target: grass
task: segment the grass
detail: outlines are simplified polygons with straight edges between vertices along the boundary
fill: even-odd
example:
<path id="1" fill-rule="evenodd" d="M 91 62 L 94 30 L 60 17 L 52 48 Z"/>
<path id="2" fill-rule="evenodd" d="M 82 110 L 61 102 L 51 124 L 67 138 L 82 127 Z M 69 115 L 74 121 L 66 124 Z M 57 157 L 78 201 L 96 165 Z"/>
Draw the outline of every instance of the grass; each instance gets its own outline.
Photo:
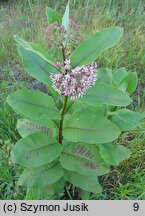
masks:
<path id="1" fill-rule="evenodd" d="M 36 42 L 40 47 L 45 48 L 44 35 L 44 30 L 47 26 L 45 11 L 46 5 L 54 8 L 62 14 L 64 10 L 67 0 L 56 1 L 58 0 L 29 0 L 23 1 L 19 0 L 15 1 L 2 1 L 0 11 L 0 48 L 0 81 L 0 156 L 0 199 L 24 199 L 25 195 L 25 189 L 18 187 L 17 182 L 21 169 L 12 163 L 10 159 L 10 152 L 13 145 L 19 138 L 15 125 L 18 117 L 5 102 L 7 95 L 17 89 L 33 80 L 33 79 L 26 75 L 17 52 L 14 40 L 13 35 L 18 34 L 27 40 Z M 145 5 L 143 0 L 125 0 L 121 1 L 113 0 L 71 0 L 71 17 L 76 21 L 81 24 L 81 30 L 83 38 L 100 29 L 111 26 L 120 26 L 124 28 L 124 35 L 121 41 L 113 48 L 106 52 L 104 52 L 98 60 L 99 67 L 105 66 L 114 70 L 119 67 L 125 67 L 130 71 L 136 71 L 139 78 L 139 83 L 136 91 L 132 97 L 134 101 L 132 109 L 138 111 L 144 111 L 145 91 L 144 84 L 145 80 L 144 76 L 145 72 L 144 66 L 145 60 L 145 22 L 145 12 L 144 14 Z M 125 133 L 120 138 L 118 142 L 131 148 L 132 156 L 117 167 L 112 167 L 111 172 L 107 175 L 100 178 L 102 184 L 104 189 L 103 193 L 96 196 L 92 195 L 91 199 L 145 199 L 145 144 L 144 127 Z"/>

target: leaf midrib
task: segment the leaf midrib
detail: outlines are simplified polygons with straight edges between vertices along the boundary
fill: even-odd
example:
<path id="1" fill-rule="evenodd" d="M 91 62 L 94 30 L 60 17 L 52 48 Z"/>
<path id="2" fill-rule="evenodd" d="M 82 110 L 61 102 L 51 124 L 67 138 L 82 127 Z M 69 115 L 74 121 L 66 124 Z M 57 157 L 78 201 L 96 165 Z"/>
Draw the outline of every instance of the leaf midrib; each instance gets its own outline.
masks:
<path id="1" fill-rule="evenodd" d="M 24 100 L 18 100 L 20 101 L 27 104 L 34 106 L 40 107 L 44 109 L 50 110 L 55 112 L 58 113 L 58 110 L 52 109 L 54 108 L 47 107 L 43 105 L 29 102 Z"/>
<path id="2" fill-rule="evenodd" d="M 96 131 L 96 129 L 94 128 L 83 128 L 68 126 L 70 127 L 63 128 L 66 129 L 74 129 L 81 130 L 92 131 Z"/>
<path id="3" fill-rule="evenodd" d="M 27 123 L 29 127 L 30 125 L 30 131 L 32 129 L 33 131 L 33 128 L 39 131 L 41 131 L 48 135 L 52 135 L 53 131 L 51 128 L 47 128 L 46 126 L 39 124 L 31 122 L 30 122 L 28 123 Z"/>
<path id="4" fill-rule="evenodd" d="M 94 161 L 90 159 L 86 158 L 85 159 L 82 155 L 78 155 L 67 152 L 63 151 L 64 154 L 67 154 L 73 157 L 76 157 L 80 159 L 86 160 L 90 162 L 95 164 L 95 166 L 97 166 L 95 162 L 96 162 L 94 159 Z"/>
<path id="5" fill-rule="evenodd" d="M 55 143 L 53 143 L 41 146 L 37 148 L 35 148 L 29 151 L 28 153 L 30 153 L 38 150 L 41 149 L 45 148 L 49 146 L 49 147 L 53 145 L 58 144 L 56 141 Z M 26 153 L 27 155 L 27 152 Z"/>

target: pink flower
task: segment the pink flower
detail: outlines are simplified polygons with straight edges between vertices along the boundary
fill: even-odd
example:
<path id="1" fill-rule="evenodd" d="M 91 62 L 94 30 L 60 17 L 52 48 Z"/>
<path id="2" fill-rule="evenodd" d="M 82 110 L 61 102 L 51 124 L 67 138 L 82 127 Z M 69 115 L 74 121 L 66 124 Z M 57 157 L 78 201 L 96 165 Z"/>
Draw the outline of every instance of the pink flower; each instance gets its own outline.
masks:
<path id="1" fill-rule="evenodd" d="M 62 68 L 62 64 L 60 62 L 56 62 L 55 64 L 58 69 L 61 69 Z"/>
<path id="2" fill-rule="evenodd" d="M 69 60 L 65 60 L 64 63 L 64 68 L 70 70 L 70 58 Z"/>
<path id="3" fill-rule="evenodd" d="M 70 67 L 70 60 L 66 60 L 64 63 L 65 70 L 67 65 L 68 72 L 64 74 L 63 73 L 59 74 L 52 74 L 51 72 L 50 77 L 51 79 L 53 84 L 53 88 L 60 94 L 64 96 L 68 96 L 71 97 L 72 100 L 76 100 L 78 98 L 83 96 L 87 90 L 87 89 L 91 87 L 95 84 L 96 80 L 96 70 L 97 66 L 96 62 L 92 62 L 92 63 L 86 66 L 77 67 L 71 70 Z"/>

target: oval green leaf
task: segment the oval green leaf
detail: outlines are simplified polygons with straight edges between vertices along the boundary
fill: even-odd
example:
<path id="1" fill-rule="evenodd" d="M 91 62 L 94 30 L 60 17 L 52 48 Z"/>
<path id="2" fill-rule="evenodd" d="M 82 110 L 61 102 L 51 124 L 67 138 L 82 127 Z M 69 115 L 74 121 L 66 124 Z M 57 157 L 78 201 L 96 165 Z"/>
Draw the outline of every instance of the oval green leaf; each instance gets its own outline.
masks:
<path id="1" fill-rule="evenodd" d="M 80 143 L 74 144 L 76 143 L 68 143 L 68 144 L 64 146 L 63 151 L 60 157 L 60 162 L 63 168 L 64 168 L 70 171 L 75 171 L 81 174 L 88 175 L 93 175 L 98 176 L 103 175 L 109 172 L 110 171 L 109 166 L 105 163 L 104 162 L 100 156 L 99 149 L 96 147 L 97 146 Z"/>
<path id="2" fill-rule="evenodd" d="M 58 141 L 52 138 L 49 138 L 48 136 L 41 132 L 37 132 L 39 133 L 35 133 L 28 136 L 19 140 L 15 145 L 12 150 L 11 154 L 12 160 L 16 163 L 26 167 L 35 167 L 43 165 L 47 163 L 49 163 L 56 159 L 60 154 L 62 150 L 62 148 Z"/>
<path id="3" fill-rule="evenodd" d="M 30 187 L 38 185 L 42 185 L 42 186 L 55 183 L 56 182 L 61 178 L 62 178 L 63 172 L 62 168 L 61 168 L 60 164 L 54 164 L 52 165 L 50 164 L 35 168 L 26 168 L 21 175 L 18 181 L 18 184 L 24 186 Z"/>
<path id="4" fill-rule="evenodd" d="M 46 94 L 39 91 L 30 90 L 26 89 L 21 89 L 12 94 L 7 97 L 7 103 L 19 114 L 26 117 L 27 118 L 45 126 L 49 127 L 49 120 L 54 119 L 60 119 L 60 114 L 57 108 L 56 107 L 54 102 L 52 98 Z"/>
<path id="5" fill-rule="evenodd" d="M 119 89 L 110 85 L 104 83 L 98 82 L 97 81 L 96 85 L 89 89 L 83 97 L 78 100 L 79 102 L 83 102 L 94 106 L 103 104 L 117 106 L 126 106 L 130 104 L 132 100 L 130 98 L 127 94 L 123 92 Z"/>
<path id="6" fill-rule="evenodd" d="M 115 111 L 117 112 L 113 112 L 111 113 L 112 117 L 111 120 L 119 127 L 121 131 L 131 130 L 141 125 L 141 119 L 145 118 L 145 114 L 143 113 L 142 113 L 131 111 L 127 109 L 123 109 L 119 110 Z"/>
<path id="7" fill-rule="evenodd" d="M 33 122 L 28 120 L 29 119 L 18 119 L 17 124 L 17 129 L 19 133 L 22 137 L 25 137 L 31 134 L 41 131 L 47 135 L 47 136 L 52 137 L 56 137 L 56 130 L 53 128 L 49 128 L 39 124 Z M 50 127 L 52 126 L 51 124 Z"/>
<path id="8" fill-rule="evenodd" d="M 36 79 L 40 81 L 49 86 L 50 84 L 51 86 L 51 82 L 49 77 L 50 73 L 59 73 L 60 71 L 53 66 L 54 65 L 48 63 L 48 62 L 31 50 L 28 50 L 20 46 L 19 49 L 19 53 L 22 58 L 25 70 L 26 70 L 28 74 L 29 74 Z"/>
<path id="9" fill-rule="evenodd" d="M 66 140 L 74 142 L 82 142 L 91 144 L 98 143 L 107 143 L 112 141 L 118 138 L 120 131 L 118 127 L 116 125 L 99 113 L 99 115 L 90 113 L 87 109 L 82 112 L 78 112 L 73 115 L 70 115 L 66 116 L 64 123 L 63 135 Z"/>
<path id="10" fill-rule="evenodd" d="M 51 88 L 51 82 L 49 77 L 50 73 L 58 73 L 62 72 L 55 66 L 55 59 L 47 53 L 39 48 L 33 43 L 28 42 L 21 38 L 20 36 L 16 35 L 15 34 L 14 38 L 18 45 L 18 51 L 23 61 L 24 67 L 28 74 L 32 75 L 31 76 L 47 85 Z"/>
<path id="11" fill-rule="evenodd" d="M 98 147 L 100 148 L 100 152 L 101 156 L 105 162 L 111 165 L 115 165 L 118 166 L 120 162 L 122 162 L 124 160 L 129 158 L 131 154 L 131 151 L 127 148 L 124 146 L 116 144 L 108 143 L 106 144 L 99 144 Z"/>
<path id="12" fill-rule="evenodd" d="M 88 176 L 80 174 L 75 172 L 71 172 L 66 170 L 64 170 L 64 179 L 69 182 L 75 186 L 79 187 L 84 190 L 89 192 L 96 193 L 100 193 L 102 192 L 102 188 L 100 184 L 99 183 L 98 178 L 95 176 Z"/>
<path id="13" fill-rule="evenodd" d="M 123 29 L 119 27 L 112 27 L 110 28 L 106 28 L 96 33 L 90 37 L 86 39 L 76 48 L 72 54 L 70 59 L 71 61 L 71 66 L 74 68 L 78 66 L 86 65 L 96 60 L 103 51 L 114 46 L 119 40 L 121 37 L 123 33 Z"/>

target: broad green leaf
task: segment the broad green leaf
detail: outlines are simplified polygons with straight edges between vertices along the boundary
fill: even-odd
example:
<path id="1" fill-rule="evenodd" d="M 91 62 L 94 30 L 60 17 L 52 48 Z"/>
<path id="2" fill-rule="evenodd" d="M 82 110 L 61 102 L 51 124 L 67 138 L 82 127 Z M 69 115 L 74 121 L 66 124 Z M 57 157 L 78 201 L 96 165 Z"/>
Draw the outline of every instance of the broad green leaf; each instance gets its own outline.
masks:
<path id="1" fill-rule="evenodd" d="M 100 115 L 108 118 L 108 113 L 110 110 L 110 106 L 105 104 L 103 104 L 96 106 L 88 105 L 86 106 L 86 110 L 87 110 L 92 113 L 96 115 Z"/>
<path id="2" fill-rule="evenodd" d="M 89 89 L 83 97 L 78 100 L 79 102 L 83 102 L 94 106 L 104 104 L 116 106 L 126 106 L 130 104 L 132 100 L 130 98 L 127 94 L 121 91 L 121 90 L 117 88 L 104 83 L 98 82 L 93 87 Z"/>
<path id="3" fill-rule="evenodd" d="M 99 113 L 99 115 L 90 113 L 87 109 L 82 112 L 78 112 L 73 115 L 69 115 L 65 117 L 64 124 L 63 135 L 66 140 L 74 142 L 83 142 L 91 144 L 98 143 L 103 143 L 110 142 L 118 138 L 120 131 L 118 127 L 116 125 L 106 118 Z"/>
<path id="4" fill-rule="evenodd" d="M 24 65 L 25 68 L 28 73 L 29 74 L 35 78 L 49 86 L 50 90 L 52 90 L 51 87 L 51 82 L 49 77 L 50 73 L 58 73 L 63 72 L 56 68 L 55 63 L 56 62 L 54 58 L 44 51 L 39 48 L 36 44 L 28 42 L 21 38 L 20 36 L 16 35 L 14 37 L 18 45 L 18 49 L 19 53 L 22 58 Z"/>
<path id="5" fill-rule="evenodd" d="M 49 128 L 39 124 L 33 122 L 28 120 L 29 119 L 18 119 L 17 124 L 17 129 L 19 133 L 22 137 L 25 137 L 31 134 L 41 131 L 47 135 L 47 136 L 52 137 L 56 137 L 56 129 L 52 128 Z M 52 124 L 54 124 L 53 121 Z M 49 126 L 52 127 L 52 125 Z"/>
<path id="6" fill-rule="evenodd" d="M 49 53 L 41 49 L 34 43 L 28 43 L 32 45 L 31 46 L 33 49 L 34 50 L 40 53 L 44 56 L 44 58 L 51 60 L 52 62 L 56 62 L 56 60 L 52 58 L 53 57 L 49 55 Z M 55 97 L 59 95 L 54 89 L 52 86 L 52 83 L 50 83 L 48 87 L 50 92 L 51 92 L 51 94 Z M 50 79 L 49 77 L 48 79 Z"/>
<path id="7" fill-rule="evenodd" d="M 113 81 L 114 81 L 116 85 L 120 85 L 124 77 L 127 76 L 127 72 L 125 68 L 123 67 L 120 68 L 114 72 L 113 73 Z"/>
<path id="8" fill-rule="evenodd" d="M 103 175 L 109 172 L 110 171 L 109 166 L 105 163 L 104 162 L 100 156 L 99 149 L 96 147 L 97 146 L 80 143 L 74 144 L 76 143 L 68 143 L 68 144 L 64 146 L 63 151 L 60 157 L 60 162 L 63 168 L 64 168 L 70 171 L 75 171 L 78 173 L 86 175 L 93 175 L 98 176 Z"/>
<path id="9" fill-rule="evenodd" d="M 108 84 L 111 83 L 112 79 L 112 71 L 106 68 L 100 68 L 102 69 L 98 69 L 97 72 L 97 83 L 98 81 L 103 82 Z"/>
<path id="10" fill-rule="evenodd" d="M 135 90 L 137 86 L 138 81 L 138 77 L 136 72 L 131 72 L 133 73 L 129 73 L 122 81 L 122 83 L 126 83 L 127 85 L 127 92 L 130 94 L 132 94 Z"/>
<path id="11" fill-rule="evenodd" d="M 56 59 L 55 59 L 48 53 L 49 52 L 45 50 L 40 48 L 38 45 L 33 42 L 29 42 L 29 43 L 31 46 L 32 51 L 35 52 L 41 56 L 42 56 L 42 57 L 45 61 L 47 59 L 48 60 L 49 59 L 52 63 L 53 61 L 53 65 L 55 61 L 56 63 Z"/>
<path id="12" fill-rule="evenodd" d="M 24 116 L 30 120 L 36 121 L 35 122 L 46 126 L 49 127 L 49 120 L 54 119 L 60 119 L 60 115 L 59 112 L 56 107 L 52 98 L 46 94 L 39 91 L 30 90 L 26 89 L 22 89 L 15 92 L 7 97 L 7 103 L 19 114 L 23 116 Z"/>
<path id="13" fill-rule="evenodd" d="M 16 143 L 12 150 L 11 156 L 13 161 L 14 162 L 23 166 L 28 167 L 35 167 L 40 166 L 53 161 L 59 156 L 62 150 L 62 146 L 58 143 L 58 141 L 52 138 L 49 138 L 48 136 L 41 132 L 37 132 L 21 139 Z"/>
<path id="14" fill-rule="evenodd" d="M 25 70 L 26 70 L 28 74 L 29 74 L 36 79 L 40 81 L 49 86 L 52 84 L 49 77 L 50 73 L 59 73 L 60 71 L 51 64 L 50 64 L 36 53 L 34 51 L 25 49 L 23 47 L 19 46 L 19 53 L 22 58 Z"/>
<path id="15" fill-rule="evenodd" d="M 95 176 L 88 176 L 80 174 L 76 172 L 72 172 L 65 170 L 64 171 L 64 179 L 69 182 L 78 187 L 79 187 L 84 190 L 90 192 L 96 193 L 100 193 L 102 192 L 102 188 L 100 184 L 99 183 L 98 178 Z"/>
<path id="16" fill-rule="evenodd" d="M 109 28 L 106 28 L 96 33 L 90 37 L 86 39 L 76 48 L 72 54 L 70 59 L 71 61 L 71 66 L 74 68 L 78 66 L 86 65 L 96 60 L 100 55 L 103 51 L 114 46 L 119 40 L 121 37 L 123 33 L 123 29 L 119 27 L 113 27 Z"/>
<path id="17" fill-rule="evenodd" d="M 114 112 L 110 113 L 112 116 L 112 120 L 120 129 L 122 131 L 130 130 L 136 128 L 136 127 L 141 125 L 140 120 L 141 122 L 141 119 L 145 118 L 145 114 L 143 113 L 142 113 L 131 111 L 127 109 L 121 109 Z"/>
<path id="18" fill-rule="evenodd" d="M 119 165 L 119 163 L 126 159 L 128 159 L 130 157 L 131 151 L 127 148 L 125 146 L 114 144 L 108 143 L 106 144 L 98 144 L 98 146 L 100 149 L 100 153 L 102 157 L 105 162 L 111 165 Z"/>
<path id="19" fill-rule="evenodd" d="M 107 105 L 93 106 L 91 106 L 87 104 L 78 102 L 78 100 L 74 101 L 70 100 L 70 102 L 68 104 L 68 112 L 66 113 L 73 114 L 79 111 L 83 111 L 85 109 L 89 110 L 90 112 L 95 114 L 97 111 L 97 113 L 99 112 L 105 116 L 106 113 L 107 115 L 109 114 L 105 112 L 109 111 L 107 109 Z"/>
<path id="20" fill-rule="evenodd" d="M 68 105 L 68 113 L 71 114 L 75 113 L 84 109 L 84 108 L 88 106 L 89 105 L 81 103 L 76 100 L 77 101 L 73 101 L 71 100 Z"/>
<path id="21" fill-rule="evenodd" d="M 107 116 L 108 118 L 108 111 L 106 105 L 94 106 L 87 105 L 84 109 L 85 110 L 86 110 L 91 113 L 98 116 L 105 116 L 103 117 Z M 82 106 L 82 103 L 81 104 Z"/>
<path id="22" fill-rule="evenodd" d="M 15 35 L 14 38 L 18 45 L 18 47 L 25 48 L 23 49 L 31 51 L 33 52 L 38 56 L 40 57 L 52 66 L 52 70 L 57 70 L 57 72 L 60 71 L 55 65 L 55 60 L 50 54 L 45 52 L 45 51 L 40 49 L 35 43 L 29 42 L 28 42 L 23 39 L 18 35 Z"/>
<path id="23" fill-rule="evenodd" d="M 39 199 L 47 200 L 51 198 L 55 198 L 50 196 L 52 196 L 61 194 L 63 189 L 65 185 L 65 181 L 62 177 L 61 179 L 59 179 L 56 183 L 43 186 L 37 185 L 30 188 L 27 188 L 27 191 L 25 199 L 28 200 L 41 200 Z"/>
<path id="24" fill-rule="evenodd" d="M 52 196 L 56 194 L 60 194 L 62 191 L 65 185 L 65 180 L 62 178 L 60 179 L 56 182 L 54 184 L 50 184 L 45 186 L 42 186 L 40 189 L 40 195 L 41 199 L 48 199 L 50 195 L 51 196 Z"/>
<path id="25" fill-rule="evenodd" d="M 61 178 L 62 178 L 63 172 L 62 168 L 61 168 L 60 164 L 51 165 L 50 167 L 50 164 L 35 168 L 26 168 L 21 175 L 18 182 L 19 185 L 30 187 L 38 185 L 42 185 L 42 186 L 55 183 L 56 182 Z"/>
<path id="26" fill-rule="evenodd" d="M 49 7 L 46 8 L 46 12 L 47 20 L 49 25 L 55 22 L 61 23 L 61 19 L 62 19 L 58 13 L 53 9 Z"/>

